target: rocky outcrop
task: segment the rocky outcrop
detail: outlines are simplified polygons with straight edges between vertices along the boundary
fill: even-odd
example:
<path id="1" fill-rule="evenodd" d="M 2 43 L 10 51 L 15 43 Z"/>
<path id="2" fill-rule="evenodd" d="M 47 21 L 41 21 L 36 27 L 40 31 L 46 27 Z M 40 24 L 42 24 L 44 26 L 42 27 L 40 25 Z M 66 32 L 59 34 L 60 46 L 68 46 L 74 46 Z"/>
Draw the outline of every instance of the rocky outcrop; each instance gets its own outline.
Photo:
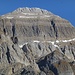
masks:
<path id="1" fill-rule="evenodd" d="M 74 75 L 75 73 L 75 69 L 74 71 L 75 65 L 75 29 L 71 24 L 71 23 L 64 19 L 45 10 L 38 8 L 20 8 L 11 13 L 5 14 L 7 15 L 2 15 L 0 18 L 0 75 Z"/>
<path id="2" fill-rule="evenodd" d="M 45 71 L 43 72 L 48 73 L 46 72 L 51 70 L 55 75 L 65 75 L 63 74 L 68 75 L 74 75 L 73 71 L 69 63 L 68 62 L 69 60 L 62 54 L 56 50 L 57 51 L 55 51 L 48 55 L 44 58 L 43 59 L 42 61 L 40 58 L 39 62 L 37 62 L 39 66 L 40 70 Z M 44 62 L 44 63 L 43 64 L 43 62 Z"/>

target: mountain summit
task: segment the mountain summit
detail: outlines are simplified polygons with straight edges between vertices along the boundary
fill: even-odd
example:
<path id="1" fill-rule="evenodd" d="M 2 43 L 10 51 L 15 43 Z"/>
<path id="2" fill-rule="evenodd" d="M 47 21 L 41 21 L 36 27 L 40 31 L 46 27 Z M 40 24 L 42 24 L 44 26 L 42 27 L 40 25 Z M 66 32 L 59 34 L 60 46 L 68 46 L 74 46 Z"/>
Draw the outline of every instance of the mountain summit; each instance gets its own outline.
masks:
<path id="1" fill-rule="evenodd" d="M 49 15 L 52 14 L 52 13 L 46 10 L 38 8 L 31 8 L 25 7 L 27 8 L 19 8 L 12 12 L 11 14 L 14 14 L 18 13 L 16 14 L 21 13 L 19 14 L 28 13 L 34 13 L 35 15 L 38 14 L 45 14 Z"/>
<path id="2" fill-rule="evenodd" d="M 31 8 L 25 7 L 27 8 L 19 8 L 13 12 L 16 13 L 32 13 L 45 14 L 53 14 L 51 13 L 46 10 L 38 8 Z"/>
<path id="3" fill-rule="evenodd" d="M 12 12 L 1 16 L 0 19 L 0 75 L 74 75 L 75 73 L 75 29 L 71 24 L 70 22 L 46 10 L 38 8 L 31 8 L 25 7 L 27 8 L 19 8 L 16 10 Z"/>

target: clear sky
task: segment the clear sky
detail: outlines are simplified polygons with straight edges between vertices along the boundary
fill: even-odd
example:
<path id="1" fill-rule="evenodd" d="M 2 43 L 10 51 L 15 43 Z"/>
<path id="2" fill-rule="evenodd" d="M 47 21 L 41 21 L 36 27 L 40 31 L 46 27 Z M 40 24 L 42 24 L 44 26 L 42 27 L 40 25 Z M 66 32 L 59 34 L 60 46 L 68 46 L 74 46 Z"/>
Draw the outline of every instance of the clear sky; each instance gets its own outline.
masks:
<path id="1" fill-rule="evenodd" d="M 63 18 L 64 18 L 68 20 L 75 26 L 75 0 L 0 0 L 0 15 L 1 15 L 11 12 L 20 7 L 36 7 L 40 8 L 45 9 L 53 13 L 62 17 Z"/>

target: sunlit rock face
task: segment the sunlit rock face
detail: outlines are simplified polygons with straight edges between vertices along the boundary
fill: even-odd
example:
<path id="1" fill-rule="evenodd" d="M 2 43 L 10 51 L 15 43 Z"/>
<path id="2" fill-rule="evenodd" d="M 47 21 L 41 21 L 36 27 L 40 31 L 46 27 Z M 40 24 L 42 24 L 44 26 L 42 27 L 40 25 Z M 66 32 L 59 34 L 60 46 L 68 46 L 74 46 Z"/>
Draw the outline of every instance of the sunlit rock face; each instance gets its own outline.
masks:
<path id="1" fill-rule="evenodd" d="M 74 75 L 75 73 L 75 37 L 75 29 L 71 24 L 70 22 L 46 10 L 38 8 L 31 8 L 25 7 L 27 8 L 19 8 L 16 10 L 12 12 L 1 16 L 0 19 L 0 74 L 3 75 Z"/>

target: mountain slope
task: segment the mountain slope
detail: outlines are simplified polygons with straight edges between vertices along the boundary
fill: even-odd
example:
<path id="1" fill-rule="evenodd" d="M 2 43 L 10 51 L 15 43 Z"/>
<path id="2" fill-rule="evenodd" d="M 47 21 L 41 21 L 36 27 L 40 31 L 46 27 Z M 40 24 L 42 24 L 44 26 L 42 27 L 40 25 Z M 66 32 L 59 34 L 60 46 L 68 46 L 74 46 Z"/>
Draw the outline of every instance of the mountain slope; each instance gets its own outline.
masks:
<path id="1" fill-rule="evenodd" d="M 29 8 L 25 7 L 27 8 L 19 8 L 11 13 L 6 14 L 1 16 L 0 19 L 0 74 L 3 75 L 65 75 L 75 75 L 74 64 L 75 66 L 75 29 L 71 24 L 71 23 L 64 19 L 58 16 L 53 14 L 53 13 L 47 11 L 39 8 Z"/>

